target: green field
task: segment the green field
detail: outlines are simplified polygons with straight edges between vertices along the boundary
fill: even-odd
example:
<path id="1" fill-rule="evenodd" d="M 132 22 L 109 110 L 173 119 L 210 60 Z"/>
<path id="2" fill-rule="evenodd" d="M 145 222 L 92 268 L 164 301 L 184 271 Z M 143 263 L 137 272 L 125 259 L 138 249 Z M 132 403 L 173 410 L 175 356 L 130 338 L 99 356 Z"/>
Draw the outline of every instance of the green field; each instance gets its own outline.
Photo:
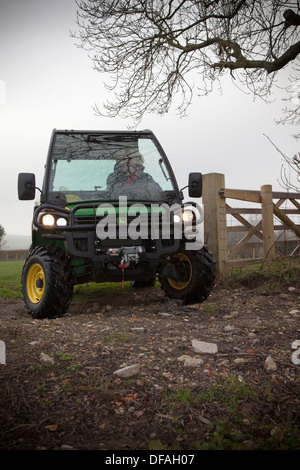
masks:
<path id="1" fill-rule="evenodd" d="M 269 286 L 276 284 L 290 284 L 299 282 L 300 274 L 300 258 L 294 259 L 285 259 L 274 262 L 271 266 L 263 268 L 257 265 L 250 268 L 238 269 L 230 273 L 226 277 L 222 279 L 222 284 L 232 287 L 240 285 L 251 285 L 255 280 L 260 282 L 269 284 Z M 21 274 L 24 261 L 0 261 L 0 298 L 21 298 Z M 75 286 L 74 293 L 78 300 L 91 300 L 96 297 L 106 297 L 108 301 L 120 297 L 121 276 L 120 283 L 99 283 L 101 284 L 92 283 Z M 123 295 L 132 292 L 131 282 L 125 282 L 122 291 Z M 160 285 L 157 281 L 156 287 Z M 122 296 L 119 300 L 121 303 Z"/>
<path id="2" fill-rule="evenodd" d="M 0 297 L 5 298 L 21 298 L 21 278 L 22 268 L 25 261 L 0 261 Z"/>
<path id="3" fill-rule="evenodd" d="M 21 290 L 21 275 L 24 261 L 0 261 L 0 298 L 13 298 L 17 299 L 22 297 Z M 120 278 L 120 283 L 104 283 L 98 284 L 94 283 L 84 284 L 79 286 L 75 286 L 74 293 L 78 300 L 87 300 L 92 299 L 100 295 L 108 298 L 113 298 L 120 295 L 121 275 Z M 130 282 L 125 282 L 122 291 L 124 293 L 131 291 L 131 286 Z"/>

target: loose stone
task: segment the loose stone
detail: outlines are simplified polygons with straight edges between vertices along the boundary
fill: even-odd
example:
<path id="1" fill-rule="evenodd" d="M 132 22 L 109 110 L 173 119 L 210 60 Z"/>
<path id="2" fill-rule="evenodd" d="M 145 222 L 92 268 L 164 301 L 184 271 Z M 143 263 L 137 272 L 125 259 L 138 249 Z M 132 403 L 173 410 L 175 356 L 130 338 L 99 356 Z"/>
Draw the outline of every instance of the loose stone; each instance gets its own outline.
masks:
<path id="1" fill-rule="evenodd" d="M 238 365 L 244 364 L 246 362 L 245 359 L 241 358 L 236 358 L 234 361 L 235 364 Z"/>
<path id="2" fill-rule="evenodd" d="M 140 371 L 140 366 L 139 364 L 135 364 L 127 367 L 125 367 L 114 372 L 113 374 L 120 378 L 126 378 L 131 377 L 138 374 Z"/>
<path id="3" fill-rule="evenodd" d="M 274 360 L 271 356 L 268 356 L 265 361 L 265 369 L 268 371 L 272 372 L 277 370 L 277 366 Z"/>
<path id="4" fill-rule="evenodd" d="M 196 340 L 192 340 L 192 346 L 195 352 L 200 353 L 216 354 L 218 352 L 218 348 L 217 344 L 213 343 L 210 343 Z"/>
<path id="5" fill-rule="evenodd" d="M 54 362 L 53 358 L 52 358 L 46 354 L 42 352 L 40 356 L 40 361 L 46 365 L 54 365 L 55 362 Z"/>
<path id="6" fill-rule="evenodd" d="M 203 360 L 201 358 L 197 358 L 186 355 L 183 355 L 177 358 L 177 360 L 181 362 L 183 362 L 185 367 L 197 367 L 203 364 Z"/>

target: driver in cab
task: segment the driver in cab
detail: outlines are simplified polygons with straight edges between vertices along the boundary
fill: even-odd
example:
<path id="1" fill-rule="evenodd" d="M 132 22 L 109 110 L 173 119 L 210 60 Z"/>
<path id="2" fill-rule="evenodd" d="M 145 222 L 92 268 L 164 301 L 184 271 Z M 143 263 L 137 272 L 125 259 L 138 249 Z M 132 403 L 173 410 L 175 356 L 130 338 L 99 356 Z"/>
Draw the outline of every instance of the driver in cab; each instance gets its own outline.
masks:
<path id="1" fill-rule="evenodd" d="M 128 148 L 125 155 L 121 154 L 115 157 L 117 161 L 114 168 L 114 172 L 109 175 L 107 179 L 107 187 L 110 194 L 110 198 L 117 198 L 120 196 L 126 196 L 131 199 L 152 200 L 159 200 L 162 190 L 158 183 L 155 182 L 151 175 L 144 172 L 144 159 L 140 152 L 136 149 Z"/>

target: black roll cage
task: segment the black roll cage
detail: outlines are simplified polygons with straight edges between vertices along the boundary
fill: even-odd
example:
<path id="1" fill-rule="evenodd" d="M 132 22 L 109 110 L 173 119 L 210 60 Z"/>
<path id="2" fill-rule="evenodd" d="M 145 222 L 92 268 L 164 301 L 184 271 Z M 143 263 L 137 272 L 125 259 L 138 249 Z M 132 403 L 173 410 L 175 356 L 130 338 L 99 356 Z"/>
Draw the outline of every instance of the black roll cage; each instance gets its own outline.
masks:
<path id="1" fill-rule="evenodd" d="M 155 144 L 163 158 L 164 163 L 170 175 L 176 195 L 176 198 L 180 203 L 183 199 L 182 191 L 180 191 L 171 165 L 165 152 L 160 143 L 152 131 L 148 130 L 136 131 L 99 131 L 91 130 L 93 131 L 83 130 L 60 130 L 54 129 L 51 136 L 47 158 L 41 197 L 41 203 L 44 204 L 50 203 L 50 195 L 49 186 L 51 167 L 52 156 L 56 135 L 61 134 L 83 134 L 91 136 L 101 136 L 105 137 L 120 136 L 135 136 L 151 138 Z"/>

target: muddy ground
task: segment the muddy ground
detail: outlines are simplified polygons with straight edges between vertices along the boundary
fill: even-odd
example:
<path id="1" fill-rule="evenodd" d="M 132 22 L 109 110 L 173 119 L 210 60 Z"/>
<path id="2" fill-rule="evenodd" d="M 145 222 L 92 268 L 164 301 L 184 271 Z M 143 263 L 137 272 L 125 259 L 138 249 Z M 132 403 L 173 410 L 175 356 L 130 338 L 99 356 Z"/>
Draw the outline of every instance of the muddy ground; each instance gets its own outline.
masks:
<path id="1" fill-rule="evenodd" d="M 219 283 L 205 303 L 186 306 L 169 300 L 158 287 L 145 289 L 114 289 L 111 296 L 82 299 L 75 295 L 68 313 L 63 318 L 36 320 L 27 315 L 21 300 L 1 299 L 0 318 L 0 338 L 6 345 L 6 364 L 0 364 L 0 449 L 16 450 L 59 449 L 94 450 L 209 449 L 300 449 L 300 392 L 298 354 L 292 347 L 294 341 L 300 340 L 300 282 L 274 286 L 260 283 L 252 288 L 248 286 L 227 287 Z M 193 340 L 213 343 L 215 350 L 202 353 L 195 350 Z M 135 375 L 123 378 L 118 376 L 115 371 L 136 364 Z"/>

